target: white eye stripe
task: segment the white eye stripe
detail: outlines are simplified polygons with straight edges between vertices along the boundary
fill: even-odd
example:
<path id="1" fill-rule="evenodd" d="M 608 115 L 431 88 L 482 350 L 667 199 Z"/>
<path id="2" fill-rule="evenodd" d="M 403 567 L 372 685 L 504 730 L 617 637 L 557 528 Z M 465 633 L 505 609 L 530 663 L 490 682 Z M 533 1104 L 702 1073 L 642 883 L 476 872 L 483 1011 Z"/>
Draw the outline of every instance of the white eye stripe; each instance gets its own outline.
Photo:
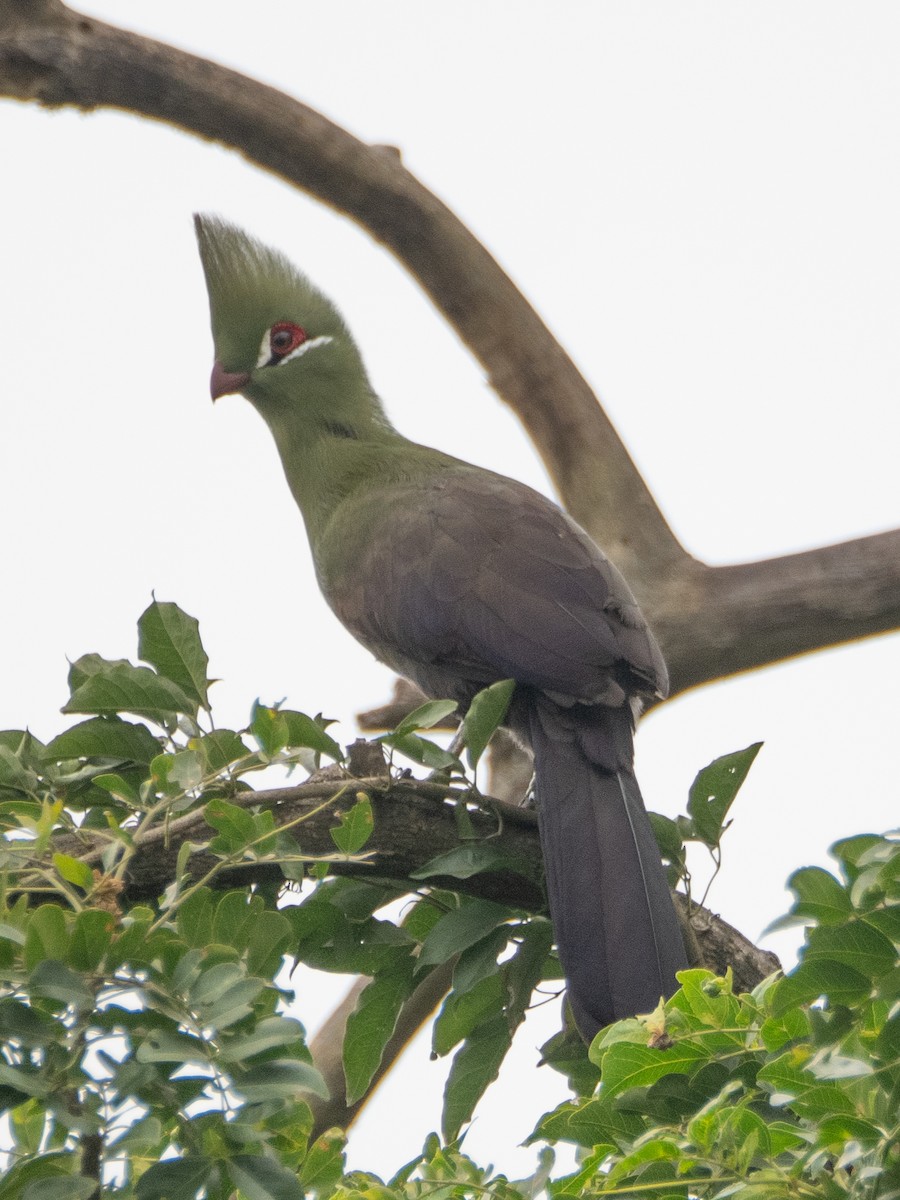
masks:
<path id="1" fill-rule="evenodd" d="M 280 366 L 290 361 L 299 357 L 308 351 L 316 347 L 330 343 L 334 339 L 329 335 L 323 335 L 311 340 L 303 342 L 287 355 L 280 359 L 276 365 Z"/>
<path id="2" fill-rule="evenodd" d="M 323 335 L 316 338 L 303 342 L 288 354 L 271 365 L 280 366 L 299 357 L 313 348 L 330 343 L 335 339 L 329 335 Z M 270 331 L 267 330 L 263 337 L 256 365 L 257 369 L 270 364 L 273 356 L 270 344 Z"/>

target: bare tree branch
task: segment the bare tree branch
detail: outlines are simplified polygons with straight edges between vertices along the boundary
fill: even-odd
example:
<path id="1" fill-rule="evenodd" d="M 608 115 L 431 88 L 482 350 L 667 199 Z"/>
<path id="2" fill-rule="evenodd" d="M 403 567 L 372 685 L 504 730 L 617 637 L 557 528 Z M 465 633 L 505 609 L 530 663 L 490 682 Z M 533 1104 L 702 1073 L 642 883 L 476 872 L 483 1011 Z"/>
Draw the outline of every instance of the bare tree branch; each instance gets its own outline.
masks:
<path id="1" fill-rule="evenodd" d="M 486 369 L 492 385 L 526 425 L 567 507 L 624 571 L 658 633 L 670 664 L 674 692 L 800 653 L 895 628 L 900 624 L 900 535 L 891 533 L 763 562 L 711 568 L 692 558 L 678 543 L 595 397 L 568 357 L 512 282 L 455 216 L 405 169 L 396 150 L 366 145 L 311 109 L 275 90 L 211 62 L 79 15 L 56 0 L 0 0 L 0 93 L 50 106 L 115 107 L 158 119 L 230 147 L 359 222 L 405 264 Z"/>
<path id="2" fill-rule="evenodd" d="M 896 629 L 900 624 L 900 529 L 834 545 L 758 562 L 710 568 L 693 561 L 688 570 L 662 584 L 645 607 L 665 652 L 671 679 L 671 696 L 703 683 L 829 646 Z"/>
<path id="3" fill-rule="evenodd" d="M 515 409 L 539 447 L 569 509 L 594 531 L 611 554 L 637 575 L 642 563 L 677 564 L 684 556 L 620 440 L 585 381 L 517 288 L 462 223 L 406 170 L 396 152 L 364 144 L 310 108 L 268 86 L 190 54 L 65 10 L 65 21 L 16 28 L 0 45 L 0 89 L 7 95 L 52 106 L 115 107 L 158 119 L 239 150 L 254 162 L 358 221 L 399 257 L 479 359 L 498 393 Z"/>

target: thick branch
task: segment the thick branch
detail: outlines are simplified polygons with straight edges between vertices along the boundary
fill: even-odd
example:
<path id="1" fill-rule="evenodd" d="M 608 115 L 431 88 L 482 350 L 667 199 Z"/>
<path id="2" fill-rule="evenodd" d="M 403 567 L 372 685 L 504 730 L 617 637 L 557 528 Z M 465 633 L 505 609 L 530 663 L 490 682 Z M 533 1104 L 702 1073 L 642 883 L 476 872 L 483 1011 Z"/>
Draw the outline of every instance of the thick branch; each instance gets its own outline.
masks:
<path id="1" fill-rule="evenodd" d="M 498 393 L 512 406 L 531 434 L 566 505 L 626 573 L 659 636 L 670 663 L 674 692 L 799 653 L 898 627 L 898 534 L 888 534 L 762 563 L 710 569 L 692 558 L 677 543 L 614 430 L 580 374 L 515 286 L 454 215 L 404 168 L 397 154 L 385 148 L 367 146 L 314 111 L 275 90 L 208 61 L 80 16 L 53 0 L 0 0 L 0 93 L 53 106 L 116 107 L 155 118 L 229 146 L 358 221 L 405 264 L 482 363 Z"/>
<path id="2" fill-rule="evenodd" d="M 900 529 L 830 546 L 754 563 L 711 568 L 694 563 L 689 571 L 656 591 L 644 606 L 664 649 L 670 670 L 672 695 L 700 684 L 828 646 L 896 629 L 900 624 Z"/>
<path id="3" fill-rule="evenodd" d="M 391 149 L 366 145 L 313 110 L 274 89 L 211 62 L 71 12 L 54 8 L 54 22 L 17 28 L 0 42 L 0 93 L 50 106 L 114 107 L 155 118 L 230 147 L 359 222 L 400 258 L 483 365 L 493 386 L 523 421 L 546 463 L 566 505 L 635 580 L 652 562 L 659 569 L 679 562 L 685 556 L 592 391 L 553 336 L 502 269 L 448 208 L 417 181 Z"/>
<path id="4" fill-rule="evenodd" d="M 481 810 L 471 807 L 464 794 L 427 781 L 352 778 L 316 780 L 298 786 L 235 794 L 231 802 L 270 808 L 278 828 L 286 827 L 306 857 L 332 857 L 335 874 L 449 889 L 530 912 L 544 912 L 547 906 L 542 885 L 543 867 L 535 813 L 487 797 Z M 140 840 L 139 851 L 129 862 L 124 897 L 130 903 L 156 898 L 173 878 L 180 846 L 185 839 L 200 844 L 216 835 L 197 810 L 152 830 Z M 468 836 L 489 841 L 503 859 L 516 863 L 516 869 L 490 869 L 465 879 L 436 875 L 414 882 L 417 871 L 435 857 L 460 846 L 457 804 L 467 803 Z M 361 791 L 371 798 L 375 820 L 374 833 L 360 859 L 337 859 L 331 833 L 339 813 L 352 807 Z M 224 868 L 214 878 L 220 888 L 283 879 L 278 861 L 262 859 Z M 106 841 L 89 831 L 60 835 L 53 849 L 78 856 L 94 866 Z M 752 986 L 771 969 L 769 958 L 746 941 L 745 961 L 755 965 L 740 986 Z M 198 851 L 189 858 L 185 873 L 194 880 L 203 877 L 218 860 L 206 851 Z M 724 945 L 731 946 L 734 933 L 714 916 L 701 910 L 714 929 L 722 928 Z"/>

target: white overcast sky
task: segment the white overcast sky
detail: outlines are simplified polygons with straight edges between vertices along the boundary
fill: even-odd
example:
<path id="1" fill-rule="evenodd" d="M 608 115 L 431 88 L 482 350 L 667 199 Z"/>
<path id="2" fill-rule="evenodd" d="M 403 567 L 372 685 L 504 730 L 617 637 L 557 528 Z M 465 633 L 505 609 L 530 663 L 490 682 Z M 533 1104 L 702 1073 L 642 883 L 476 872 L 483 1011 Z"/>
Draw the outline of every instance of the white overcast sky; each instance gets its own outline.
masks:
<path id="1" fill-rule="evenodd" d="M 580 2 L 341 0 L 318 6 L 195 0 L 97 0 L 84 10 L 210 57 L 290 92 L 365 139 L 401 147 L 407 165 L 469 224 L 529 296 L 599 393 L 677 533 L 691 552 L 713 564 L 761 558 L 889 528 L 900 523 L 897 474 L 900 374 L 900 8 L 890 0 Z M 550 490 L 534 451 L 475 363 L 399 265 L 361 230 L 225 150 L 121 113 L 73 114 L 4 103 L 0 107 L 3 189 L 0 265 L 3 379 L 0 412 L 0 507 L 4 561 L 0 636 L 0 728 L 28 726 L 45 739 L 61 729 L 67 655 L 133 656 L 136 619 L 154 591 L 198 616 L 216 678 L 217 723 L 243 725 L 255 695 L 342 718 L 348 740 L 354 712 L 385 700 L 391 677 L 344 633 L 317 594 L 301 525 L 264 426 L 240 397 L 208 403 L 211 350 L 206 302 L 189 216 L 194 209 L 217 211 L 285 250 L 344 309 L 393 420 L 406 434 Z M 697 769 L 716 756 L 762 739 L 766 745 L 738 802 L 711 904 L 752 938 L 788 906 L 783 881 L 798 865 L 827 862 L 826 849 L 838 837 L 897 824 L 899 639 L 883 636 L 699 690 L 657 711 L 640 730 L 638 770 L 649 806 L 676 815 Z M 412 1156 L 438 1118 L 443 1072 L 421 1039 L 367 1113 L 351 1143 L 351 1163 L 387 1173 Z M 555 1022 L 556 1009 L 528 1022 L 513 1069 L 493 1088 L 466 1145 L 479 1158 L 524 1171 L 534 1156 L 510 1148 L 563 1092 L 533 1053 Z M 339 985 L 305 980 L 298 1013 L 313 1029 Z M 789 961 L 796 938 L 769 941 Z"/>

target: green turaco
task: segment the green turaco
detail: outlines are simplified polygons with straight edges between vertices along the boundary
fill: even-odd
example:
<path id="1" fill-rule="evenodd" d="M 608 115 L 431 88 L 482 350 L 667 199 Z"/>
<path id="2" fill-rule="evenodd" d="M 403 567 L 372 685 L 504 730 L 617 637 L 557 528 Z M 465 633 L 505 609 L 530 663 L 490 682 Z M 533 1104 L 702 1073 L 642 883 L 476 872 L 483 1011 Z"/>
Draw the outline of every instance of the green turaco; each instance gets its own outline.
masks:
<path id="1" fill-rule="evenodd" d="M 215 355 L 211 394 L 241 393 L 253 404 L 273 434 L 291 491 L 302 513 L 322 593 L 341 621 L 375 656 L 433 696 L 468 703 L 479 690 L 500 679 L 517 681 L 506 723 L 534 753 L 535 785 L 550 912 L 574 1017 L 586 1038 L 614 1019 L 650 1011 L 677 987 L 675 973 L 686 965 L 676 913 L 632 767 L 634 719 L 643 699 L 666 693 L 667 675 L 662 656 L 623 578 L 582 529 L 552 502 L 520 483 L 412 442 L 393 429 L 369 380 L 359 350 L 337 309 L 285 257 L 218 219 L 202 216 L 195 220 L 209 296 Z"/>

